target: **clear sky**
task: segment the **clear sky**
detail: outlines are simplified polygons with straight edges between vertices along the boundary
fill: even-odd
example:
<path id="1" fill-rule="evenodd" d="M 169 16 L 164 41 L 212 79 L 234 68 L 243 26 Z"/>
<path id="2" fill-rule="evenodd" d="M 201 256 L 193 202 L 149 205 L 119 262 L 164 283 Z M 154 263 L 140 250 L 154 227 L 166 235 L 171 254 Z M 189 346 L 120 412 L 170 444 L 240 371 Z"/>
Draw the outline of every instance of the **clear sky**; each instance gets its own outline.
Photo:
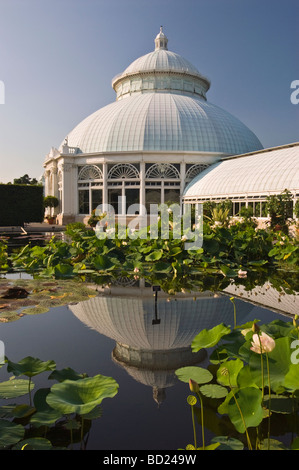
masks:
<path id="1" fill-rule="evenodd" d="M 207 95 L 208 100 L 236 116 L 255 132 L 265 148 L 299 141 L 299 106 L 291 103 L 291 82 L 299 79 L 299 0 L 0 0 L 0 83 L 5 86 L 5 104 L 0 93 L 0 182 L 8 182 L 27 173 L 31 177 L 39 178 L 43 172 L 43 160 L 51 147 L 59 147 L 65 136 L 86 116 L 115 100 L 115 93 L 111 86 L 112 77 L 123 71 L 132 61 L 154 49 L 154 39 L 161 25 L 168 38 L 168 48 L 189 60 L 200 72 L 211 80 L 211 87 Z"/>

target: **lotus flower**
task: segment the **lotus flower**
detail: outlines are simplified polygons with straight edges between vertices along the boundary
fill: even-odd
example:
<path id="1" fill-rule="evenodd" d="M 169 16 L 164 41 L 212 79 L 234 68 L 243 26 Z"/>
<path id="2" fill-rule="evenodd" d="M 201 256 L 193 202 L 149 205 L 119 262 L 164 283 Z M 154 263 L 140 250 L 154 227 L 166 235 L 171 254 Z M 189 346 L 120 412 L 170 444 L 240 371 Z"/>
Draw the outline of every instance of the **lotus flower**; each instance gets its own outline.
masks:
<path id="1" fill-rule="evenodd" d="M 255 352 L 259 354 L 271 352 L 274 348 L 275 347 L 275 343 L 274 339 L 270 337 L 270 336 L 263 332 L 260 334 L 254 334 L 252 337 L 252 346 L 250 349 Z"/>
<path id="2" fill-rule="evenodd" d="M 240 269 L 238 272 L 238 278 L 247 278 L 247 271 L 244 271 Z"/>

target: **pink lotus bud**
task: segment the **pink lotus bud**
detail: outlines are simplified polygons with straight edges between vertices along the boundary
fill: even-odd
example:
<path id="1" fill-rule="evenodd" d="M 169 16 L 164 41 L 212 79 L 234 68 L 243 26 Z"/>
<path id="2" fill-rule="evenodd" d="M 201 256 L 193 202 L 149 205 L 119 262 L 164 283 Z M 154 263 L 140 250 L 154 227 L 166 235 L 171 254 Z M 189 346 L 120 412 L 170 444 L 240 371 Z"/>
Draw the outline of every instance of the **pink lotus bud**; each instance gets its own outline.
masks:
<path id="1" fill-rule="evenodd" d="M 191 379 L 189 381 L 189 387 L 191 392 L 196 393 L 199 391 L 199 387 L 198 383 Z"/>

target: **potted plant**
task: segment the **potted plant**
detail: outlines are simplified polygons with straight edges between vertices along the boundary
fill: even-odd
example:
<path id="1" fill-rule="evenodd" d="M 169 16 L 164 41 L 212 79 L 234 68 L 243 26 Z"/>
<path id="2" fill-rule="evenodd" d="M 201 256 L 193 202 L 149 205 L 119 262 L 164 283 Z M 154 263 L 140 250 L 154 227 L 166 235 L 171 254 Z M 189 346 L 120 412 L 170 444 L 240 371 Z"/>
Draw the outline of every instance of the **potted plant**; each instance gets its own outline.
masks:
<path id="1" fill-rule="evenodd" d="M 54 214 L 52 213 L 52 209 L 56 208 L 57 207 L 59 203 L 58 198 L 57 198 L 54 196 L 49 195 L 44 198 L 44 205 L 45 209 L 48 208 L 49 210 L 45 218 L 49 224 L 53 224 L 56 222 L 56 218 Z"/>
<path id="2" fill-rule="evenodd" d="M 103 213 L 99 215 L 96 215 L 96 209 L 94 209 L 91 214 L 88 220 L 88 225 L 93 228 L 96 227 L 97 223 L 103 219 L 106 215 L 106 213 Z"/>

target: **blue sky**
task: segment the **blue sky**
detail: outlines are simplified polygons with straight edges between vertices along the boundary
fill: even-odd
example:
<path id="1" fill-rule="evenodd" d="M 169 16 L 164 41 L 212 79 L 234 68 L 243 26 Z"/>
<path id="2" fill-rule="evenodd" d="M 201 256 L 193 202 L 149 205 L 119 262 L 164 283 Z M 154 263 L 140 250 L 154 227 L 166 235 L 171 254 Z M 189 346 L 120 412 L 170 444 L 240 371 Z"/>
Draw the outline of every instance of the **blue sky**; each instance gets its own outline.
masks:
<path id="1" fill-rule="evenodd" d="M 91 113 L 115 100 L 115 93 L 111 86 L 112 77 L 123 71 L 132 61 L 154 49 L 154 39 L 161 25 L 168 38 L 168 48 L 192 62 L 200 72 L 211 80 L 211 87 L 207 96 L 208 100 L 233 114 L 254 131 L 266 148 L 298 141 L 299 121 L 299 106 L 291 103 L 291 82 L 299 79 L 299 34 L 298 30 L 299 0 L 58 0 L 0 0 L 0 80 L 5 86 L 5 104 L 0 104 L 0 181 L 5 183 L 26 173 L 38 179 L 43 171 L 43 161 L 52 146 L 58 147 L 70 130 Z"/>

